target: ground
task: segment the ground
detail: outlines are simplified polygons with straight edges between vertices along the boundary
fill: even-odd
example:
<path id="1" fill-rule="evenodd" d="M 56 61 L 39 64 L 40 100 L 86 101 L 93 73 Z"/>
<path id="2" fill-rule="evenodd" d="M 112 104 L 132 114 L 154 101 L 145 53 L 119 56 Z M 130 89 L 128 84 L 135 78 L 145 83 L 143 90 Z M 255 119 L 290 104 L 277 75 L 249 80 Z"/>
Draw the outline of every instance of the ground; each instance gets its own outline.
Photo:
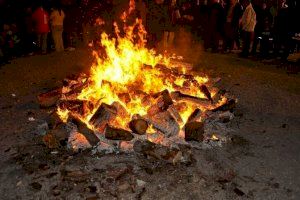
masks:
<path id="1" fill-rule="evenodd" d="M 222 78 L 220 87 L 234 94 L 238 99 L 238 105 L 235 111 L 236 117 L 229 125 L 234 131 L 233 141 L 221 147 L 205 150 L 193 150 L 194 159 L 192 163 L 174 165 L 148 159 L 132 154 L 97 155 L 91 156 L 89 151 L 76 154 L 61 152 L 54 154 L 42 143 L 36 128 L 46 118 L 51 109 L 40 109 L 35 97 L 40 93 L 55 86 L 60 85 L 63 78 L 70 74 L 88 70 L 91 63 L 91 54 L 86 50 L 77 50 L 73 52 L 54 53 L 50 54 L 16 59 L 11 64 L 0 67 L 0 107 L 1 113 L 0 140 L 0 199 L 160 199 L 292 199 L 300 199 L 300 79 L 299 75 L 287 75 L 284 69 L 265 62 L 242 59 L 233 54 L 211 54 L 200 51 L 191 59 L 194 64 L 194 70 L 206 73 L 211 76 L 217 76 Z M 28 121 L 31 116 L 36 121 Z"/>

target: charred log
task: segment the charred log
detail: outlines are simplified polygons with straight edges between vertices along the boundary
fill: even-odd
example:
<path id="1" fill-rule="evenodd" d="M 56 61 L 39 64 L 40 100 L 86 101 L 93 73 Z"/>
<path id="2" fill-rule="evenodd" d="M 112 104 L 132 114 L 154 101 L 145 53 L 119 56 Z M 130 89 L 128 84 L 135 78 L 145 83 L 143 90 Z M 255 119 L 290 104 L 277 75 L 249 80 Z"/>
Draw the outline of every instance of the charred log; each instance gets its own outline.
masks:
<path id="1" fill-rule="evenodd" d="M 116 117 L 117 113 L 116 107 L 108 105 L 104 103 L 102 103 L 93 116 L 90 120 L 89 123 L 91 124 L 101 132 L 103 132 L 106 125 Z"/>
<path id="2" fill-rule="evenodd" d="M 86 124 L 81 121 L 81 120 L 74 116 L 69 116 L 68 122 L 69 121 L 70 121 L 76 125 L 79 133 L 80 133 L 85 136 L 85 137 L 90 144 L 91 146 L 95 146 L 100 141 L 98 137 L 94 134 L 94 131 L 89 128 Z"/>
<path id="3" fill-rule="evenodd" d="M 156 97 L 156 104 L 151 106 L 148 110 L 147 113 L 151 116 L 156 114 L 160 112 L 166 111 L 169 107 L 169 106 L 173 104 L 173 101 L 168 90 L 165 90 L 161 92 L 154 95 L 152 96 L 155 97 Z"/>
<path id="4" fill-rule="evenodd" d="M 133 120 L 129 123 L 129 125 L 130 129 L 135 133 L 140 134 L 138 135 L 143 135 L 145 134 L 147 129 L 148 129 L 148 125 L 147 121 L 146 121 L 143 119 L 135 119 Z"/>
<path id="5" fill-rule="evenodd" d="M 172 92 L 171 95 L 172 99 L 179 101 L 183 100 L 184 101 L 189 101 L 193 103 L 199 104 L 208 103 L 208 99 L 201 98 L 189 95 L 188 94 L 184 94 L 178 91 L 174 92 Z"/>
<path id="6" fill-rule="evenodd" d="M 213 102 L 213 100 L 211 96 L 211 94 L 207 87 L 203 84 L 200 86 L 200 90 L 203 94 L 204 92 L 204 94 L 209 101 Z"/>
<path id="7" fill-rule="evenodd" d="M 188 141 L 196 141 L 200 142 L 203 141 L 204 137 L 203 135 L 204 133 L 204 123 L 200 122 L 188 122 L 185 126 L 185 140 Z"/>
<path id="8" fill-rule="evenodd" d="M 195 109 L 191 115 L 189 117 L 187 121 L 188 122 L 193 122 L 198 120 L 199 119 L 200 119 L 202 112 L 198 107 L 197 109 Z"/>
<path id="9" fill-rule="evenodd" d="M 68 110 L 74 113 L 75 113 L 80 116 L 83 116 L 93 110 L 94 106 L 90 101 L 76 100 L 62 100 L 64 101 L 60 101 L 58 107 L 64 110 Z"/>
<path id="10" fill-rule="evenodd" d="M 218 107 L 210 111 L 213 111 L 211 112 L 224 111 L 229 111 L 233 112 L 231 111 L 235 108 L 236 104 L 236 100 L 234 99 L 229 99 L 231 100 L 227 100 L 225 103 Z"/>
<path id="11" fill-rule="evenodd" d="M 145 119 L 148 123 L 153 125 L 153 127 L 157 129 L 163 133 L 168 137 L 175 135 L 176 135 L 179 133 L 180 129 L 179 125 L 175 118 L 171 115 L 169 111 L 166 111 L 158 113 L 156 115 L 150 116 L 145 118 Z"/>
<path id="12" fill-rule="evenodd" d="M 61 97 L 62 88 L 56 88 L 52 90 L 41 94 L 37 97 L 39 105 L 44 108 L 50 107 L 56 105 L 56 104 Z"/>
<path id="13" fill-rule="evenodd" d="M 133 135 L 128 131 L 123 129 L 114 128 L 109 126 L 106 126 L 105 133 L 105 138 L 112 140 L 118 140 L 129 141 L 133 139 Z"/>

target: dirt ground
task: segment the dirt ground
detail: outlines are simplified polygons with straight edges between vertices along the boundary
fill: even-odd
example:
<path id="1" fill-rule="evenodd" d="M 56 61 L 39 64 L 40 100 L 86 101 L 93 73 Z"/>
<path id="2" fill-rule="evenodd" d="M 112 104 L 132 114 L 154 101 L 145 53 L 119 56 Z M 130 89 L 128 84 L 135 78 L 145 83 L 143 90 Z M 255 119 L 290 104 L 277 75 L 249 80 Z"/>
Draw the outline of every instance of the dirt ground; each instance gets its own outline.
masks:
<path id="1" fill-rule="evenodd" d="M 61 84 L 61 80 L 69 74 L 88 70 L 92 60 L 89 52 L 85 50 L 77 50 L 73 52 L 54 53 L 47 55 L 29 57 L 16 59 L 11 64 L 0 67 L 0 107 L 1 115 L 0 138 L 0 199 L 153 199 L 261 199 L 265 200 L 300 199 L 300 75 L 287 75 L 284 69 L 266 63 L 237 58 L 235 54 L 213 54 L 201 52 L 195 57 L 190 59 L 194 62 L 196 71 L 206 72 L 209 76 L 218 76 L 222 78 L 220 87 L 233 93 L 239 100 L 235 113 L 236 117 L 229 125 L 234 131 L 233 141 L 222 147 L 205 150 L 193 149 L 194 163 L 173 165 L 153 160 L 148 160 L 134 154 L 92 155 L 88 152 L 74 154 L 67 152 L 52 153 L 42 142 L 35 128 L 46 119 L 52 109 L 40 109 L 36 100 L 37 94 Z M 29 117 L 33 117 L 36 121 L 28 121 Z"/>

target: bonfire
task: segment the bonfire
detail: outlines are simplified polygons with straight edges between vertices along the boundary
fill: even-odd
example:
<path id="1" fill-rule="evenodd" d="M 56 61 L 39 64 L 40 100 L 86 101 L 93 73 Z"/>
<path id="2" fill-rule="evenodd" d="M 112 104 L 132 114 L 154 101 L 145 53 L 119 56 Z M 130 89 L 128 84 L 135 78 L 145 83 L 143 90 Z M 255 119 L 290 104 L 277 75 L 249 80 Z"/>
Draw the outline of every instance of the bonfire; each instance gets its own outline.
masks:
<path id="1" fill-rule="evenodd" d="M 104 149 L 110 148 L 133 149 L 137 142 L 146 141 L 148 146 L 154 144 L 170 147 L 170 143 L 187 143 L 187 141 L 219 141 L 218 132 L 213 132 L 209 124 L 213 121 L 229 121 L 233 116 L 231 112 L 237 101 L 221 93 L 215 86 L 219 79 L 200 76 L 191 71 L 191 65 L 178 56 L 166 54 L 162 55 L 157 54 L 155 50 L 147 48 L 146 32 L 141 20 L 137 19 L 131 25 L 127 25 L 127 19 L 134 9 L 134 1 L 130 1 L 130 9 L 122 14 L 123 27 L 120 29 L 117 23 L 114 23 L 115 31 L 113 35 L 109 35 L 105 32 L 101 34 L 101 38 L 99 42 L 100 50 L 94 51 L 95 63 L 91 66 L 90 73 L 67 77 L 63 82 L 63 86 L 58 89 L 39 95 L 39 100 L 42 106 L 56 105 L 56 112 L 63 123 L 69 127 L 68 142 L 70 148 L 76 150 L 80 148 L 97 147 Z M 49 143 L 52 137 L 47 134 L 43 140 Z"/>

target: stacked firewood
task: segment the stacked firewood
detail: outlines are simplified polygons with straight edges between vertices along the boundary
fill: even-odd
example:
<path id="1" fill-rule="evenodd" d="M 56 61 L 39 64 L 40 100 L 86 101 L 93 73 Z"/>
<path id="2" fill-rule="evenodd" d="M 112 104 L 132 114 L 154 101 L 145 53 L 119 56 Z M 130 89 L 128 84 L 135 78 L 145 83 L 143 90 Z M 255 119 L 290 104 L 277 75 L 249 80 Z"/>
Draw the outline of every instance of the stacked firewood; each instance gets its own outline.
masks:
<path id="1" fill-rule="evenodd" d="M 150 126 L 166 138 L 177 137 L 184 130 L 184 137 L 185 141 L 193 141 L 202 142 L 205 138 L 205 134 L 206 118 L 214 113 L 223 114 L 221 113 L 232 112 L 236 104 L 236 100 L 228 98 L 220 104 L 219 101 L 225 95 L 220 92 L 213 96 L 210 91 L 213 89 L 214 82 L 210 82 L 206 84 L 200 84 L 194 79 L 192 75 L 183 75 L 173 71 L 163 66 L 159 66 L 163 70 L 171 74 L 170 77 L 175 76 L 185 76 L 187 81 L 184 84 L 185 89 L 177 88 L 180 90 L 171 92 L 164 90 L 155 94 L 146 94 L 151 98 L 155 99 L 155 104 L 150 106 L 146 115 L 142 116 L 133 114 L 126 128 L 115 127 L 113 122 L 118 118 L 128 118 L 132 113 L 128 113 L 121 103 L 115 102 L 110 105 L 100 102 L 93 102 L 85 100 L 80 100 L 77 98 L 83 89 L 89 87 L 90 81 L 87 75 L 81 74 L 77 76 L 70 76 L 63 80 L 63 86 L 39 95 L 37 100 L 42 108 L 55 106 L 60 109 L 69 111 L 67 123 L 71 123 L 76 126 L 78 133 L 82 134 L 91 146 L 96 146 L 100 144 L 103 135 L 107 140 L 118 141 L 135 141 L 134 150 L 139 149 L 143 154 L 153 154 L 154 149 L 165 148 L 146 140 L 148 143 L 136 143 L 138 136 L 148 136 L 148 130 Z M 61 141 L 54 133 L 55 129 L 59 128 L 62 123 L 60 119 L 56 119 L 57 123 L 53 126 L 51 131 L 43 138 L 48 147 L 56 147 L 60 146 Z M 181 118 L 180 111 L 184 110 L 186 104 L 191 104 L 195 105 L 195 109 L 182 127 L 183 119 Z M 196 97 L 188 94 L 188 88 L 190 84 L 197 85 L 200 91 L 204 94 L 205 98 Z M 118 94 L 123 103 L 130 102 L 129 95 L 123 94 Z M 169 151 L 165 150 L 167 155 L 172 154 L 173 160 L 180 150 Z M 95 111 L 92 117 L 90 117 L 88 122 L 82 120 L 91 112 Z M 158 155 L 154 153 L 159 159 L 165 155 Z M 69 134 L 65 134 L 63 137 L 67 138 Z M 222 122 L 222 123 L 230 121 L 229 119 Z M 98 133 L 103 134 L 100 138 Z M 59 141 L 53 142 L 54 138 Z"/>

